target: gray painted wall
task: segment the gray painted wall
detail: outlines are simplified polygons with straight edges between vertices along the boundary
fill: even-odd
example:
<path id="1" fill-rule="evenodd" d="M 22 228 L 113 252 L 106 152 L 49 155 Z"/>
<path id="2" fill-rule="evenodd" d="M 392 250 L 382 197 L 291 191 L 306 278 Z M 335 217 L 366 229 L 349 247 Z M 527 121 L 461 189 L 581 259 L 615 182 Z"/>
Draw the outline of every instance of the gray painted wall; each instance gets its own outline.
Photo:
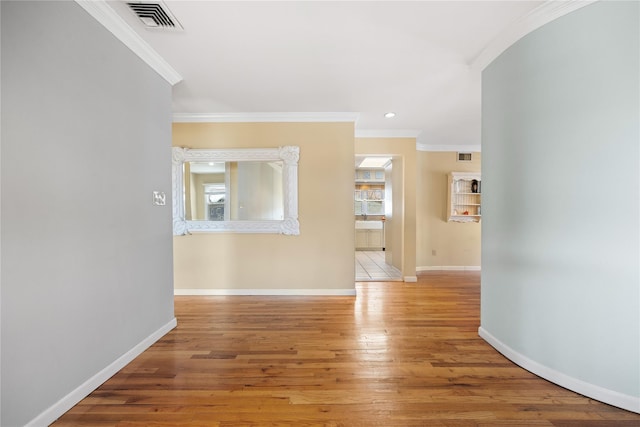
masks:
<path id="1" fill-rule="evenodd" d="M 24 425 L 173 319 L 171 200 L 164 208 L 151 205 L 153 189 L 170 193 L 171 86 L 161 78 L 74 2 L 1 2 L 2 105 L 1 178 L 1 334 L 2 426 Z"/>
<path id="2" fill-rule="evenodd" d="M 639 159 L 640 123 L 639 2 L 598 2 L 551 22 L 517 42 L 492 63 L 483 73 L 483 130 L 482 135 L 483 189 L 481 327 L 523 356 L 573 378 L 632 398 L 640 396 Z"/>

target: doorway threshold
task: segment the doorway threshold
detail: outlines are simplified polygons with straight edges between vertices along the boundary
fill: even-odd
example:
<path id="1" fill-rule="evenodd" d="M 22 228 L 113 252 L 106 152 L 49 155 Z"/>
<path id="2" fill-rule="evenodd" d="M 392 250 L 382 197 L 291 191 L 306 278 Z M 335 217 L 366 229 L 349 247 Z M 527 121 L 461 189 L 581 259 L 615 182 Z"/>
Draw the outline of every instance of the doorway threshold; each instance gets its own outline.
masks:
<path id="1" fill-rule="evenodd" d="M 401 271 L 385 262 L 385 251 L 355 251 L 355 259 L 356 281 L 403 281 Z"/>

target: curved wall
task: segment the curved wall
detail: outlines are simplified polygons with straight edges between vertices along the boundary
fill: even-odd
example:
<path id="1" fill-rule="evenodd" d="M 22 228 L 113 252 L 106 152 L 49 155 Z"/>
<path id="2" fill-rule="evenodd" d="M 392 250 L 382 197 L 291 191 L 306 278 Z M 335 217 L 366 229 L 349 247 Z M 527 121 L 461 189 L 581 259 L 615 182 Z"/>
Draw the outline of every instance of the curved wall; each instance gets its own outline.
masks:
<path id="1" fill-rule="evenodd" d="M 543 377 L 588 396 L 640 413 L 639 141 L 640 137 L 639 2 L 597 2 L 549 23 L 516 42 L 483 71 L 482 132 L 483 190 L 481 335 L 513 361 Z"/>

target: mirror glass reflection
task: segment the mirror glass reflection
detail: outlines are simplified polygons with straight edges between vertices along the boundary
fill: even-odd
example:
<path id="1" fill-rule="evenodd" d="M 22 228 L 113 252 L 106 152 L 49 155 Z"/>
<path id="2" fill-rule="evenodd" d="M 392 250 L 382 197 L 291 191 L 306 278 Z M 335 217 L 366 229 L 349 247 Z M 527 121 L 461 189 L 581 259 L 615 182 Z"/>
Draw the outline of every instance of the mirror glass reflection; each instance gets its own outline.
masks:
<path id="1" fill-rule="evenodd" d="M 238 161 L 184 162 L 184 183 L 185 219 L 193 221 L 249 221 L 284 220 L 283 175 L 283 160 L 275 161 Z"/>

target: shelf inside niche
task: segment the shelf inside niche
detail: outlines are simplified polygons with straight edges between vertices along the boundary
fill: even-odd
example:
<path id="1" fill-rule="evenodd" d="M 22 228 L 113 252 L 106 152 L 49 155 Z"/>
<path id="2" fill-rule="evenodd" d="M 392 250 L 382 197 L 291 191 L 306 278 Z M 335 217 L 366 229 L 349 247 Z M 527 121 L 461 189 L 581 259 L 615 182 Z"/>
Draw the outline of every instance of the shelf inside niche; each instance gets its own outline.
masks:
<path id="1" fill-rule="evenodd" d="M 451 172 L 448 176 L 448 188 L 447 215 L 446 220 L 450 222 L 479 222 L 481 219 L 481 213 L 482 198 L 480 190 L 481 186 L 481 174 L 473 172 Z M 471 191 L 477 188 L 478 191 Z M 466 215 L 461 212 L 468 212 Z"/>

